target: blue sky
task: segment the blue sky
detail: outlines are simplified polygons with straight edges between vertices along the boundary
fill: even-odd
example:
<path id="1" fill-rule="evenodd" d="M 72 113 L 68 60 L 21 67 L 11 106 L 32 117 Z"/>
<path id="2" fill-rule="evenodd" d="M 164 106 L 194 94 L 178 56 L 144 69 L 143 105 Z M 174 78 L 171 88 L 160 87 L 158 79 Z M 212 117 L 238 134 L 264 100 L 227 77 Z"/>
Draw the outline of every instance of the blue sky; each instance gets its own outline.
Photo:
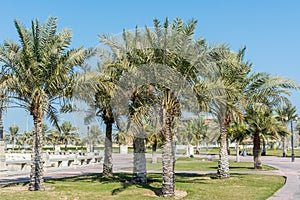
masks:
<path id="1" fill-rule="evenodd" d="M 186 21 L 194 17 L 199 22 L 196 31 L 196 37 L 205 37 L 210 44 L 223 43 L 228 43 L 234 51 L 246 45 L 246 59 L 253 63 L 253 71 L 263 71 L 293 79 L 300 83 L 300 61 L 300 1 L 294 0 L 263 0 L 253 0 L 249 1 L 233 0 L 220 1 L 214 0 L 166 0 L 130 1 L 114 0 L 110 1 L 88 0 L 25 0 L 11 0 L 1 2 L 0 23 L 0 42 L 9 39 L 17 40 L 17 34 L 13 22 L 15 18 L 23 22 L 25 26 L 29 27 L 32 19 L 38 18 L 42 23 L 50 16 L 55 16 L 59 18 L 59 29 L 67 27 L 73 31 L 73 47 L 83 46 L 88 47 L 98 45 L 98 35 L 102 33 L 120 33 L 124 28 L 133 29 L 137 24 L 139 27 L 152 26 L 153 17 L 162 21 L 167 17 L 171 20 L 178 16 Z M 22 112 L 9 110 L 4 120 L 4 126 L 9 126 L 15 123 L 26 129 L 26 114 Z M 291 98 L 293 103 L 300 109 L 300 92 L 294 92 Z"/>

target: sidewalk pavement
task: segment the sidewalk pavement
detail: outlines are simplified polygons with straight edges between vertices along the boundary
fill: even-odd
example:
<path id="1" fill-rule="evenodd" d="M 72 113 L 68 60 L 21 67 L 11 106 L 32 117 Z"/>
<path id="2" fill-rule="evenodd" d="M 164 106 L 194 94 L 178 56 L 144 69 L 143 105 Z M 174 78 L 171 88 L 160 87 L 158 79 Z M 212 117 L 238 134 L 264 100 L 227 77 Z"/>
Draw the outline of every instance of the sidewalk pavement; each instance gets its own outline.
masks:
<path id="1" fill-rule="evenodd" d="M 295 200 L 299 199 L 300 200 L 300 158 L 295 158 L 295 162 L 291 162 L 291 158 L 289 157 L 266 156 L 263 156 L 262 159 L 262 163 L 277 168 L 278 175 L 284 176 L 286 179 L 285 185 L 280 189 L 272 196 L 267 200 Z M 243 157 L 241 155 L 240 160 L 243 161 L 249 161 L 249 162 L 253 161 L 253 156 L 249 156 Z M 235 157 L 231 156 L 230 159 L 235 159 Z"/>
<path id="2" fill-rule="evenodd" d="M 280 189 L 271 197 L 267 200 L 291 200 L 300 199 L 300 158 L 296 158 L 295 162 L 291 162 L 291 158 L 286 158 L 270 156 L 265 156 L 261 158 L 263 163 L 269 165 L 279 169 L 280 170 L 266 171 L 253 171 L 237 172 L 231 171 L 231 173 L 240 173 L 263 174 L 269 174 L 280 175 L 286 177 L 286 182 L 284 186 Z M 75 176 L 89 174 L 98 173 L 102 172 L 102 163 L 96 163 L 98 164 L 76 167 L 78 168 L 62 168 L 54 170 L 49 170 L 44 174 L 45 179 L 51 179 Z M 113 166 L 114 164 L 113 172 L 132 172 L 122 170 L 122 168 L 127 168 L 133 166 L 133 161 L 132 163 L 133 155 L 131 154 L 124 155 L 118 154 L 113 154 Z M 29 182 L 29 172 L 26 173 L 12 173 L 0 174 L 0 188 L 8 184 L 20 182 Z M 186 172 L 182 171 L 176 171 L 176 173 L 193 173 L 202 174 L 215 173 L 215 171 L 190 171 Z M 243 157 L 241 156 L 239 161 L 253 161 L 253 156 L 247 156 Z M 235 160 L 235 156 L 230 156 L 229 160 Z M 147 157 L 151 157 L 148 154 Z"/>

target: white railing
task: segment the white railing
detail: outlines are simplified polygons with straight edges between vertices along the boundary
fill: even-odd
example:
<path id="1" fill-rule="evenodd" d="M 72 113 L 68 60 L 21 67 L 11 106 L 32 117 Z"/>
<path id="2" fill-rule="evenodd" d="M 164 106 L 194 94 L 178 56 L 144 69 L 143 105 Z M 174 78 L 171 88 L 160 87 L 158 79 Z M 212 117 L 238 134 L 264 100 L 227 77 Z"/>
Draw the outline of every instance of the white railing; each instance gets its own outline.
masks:
<path id="1" fill-rule="evenodd" d="M 48 169 L 63 168 L 67 168 L 72 167 L 76 168 L 77 166 L 92 165 L 101 161 L 103 157 L 103 152 L 95 152 L 85 153 L 79 152 L 75 153 L 71 152 L 45 152 L 43 154 L 44 170 L 47 171 Z M 31 154 L 25 153 L 6 153 L 6 170 L 11 171 L 28 171 L 30 170 L 32 161 L 31 160 Z"/>

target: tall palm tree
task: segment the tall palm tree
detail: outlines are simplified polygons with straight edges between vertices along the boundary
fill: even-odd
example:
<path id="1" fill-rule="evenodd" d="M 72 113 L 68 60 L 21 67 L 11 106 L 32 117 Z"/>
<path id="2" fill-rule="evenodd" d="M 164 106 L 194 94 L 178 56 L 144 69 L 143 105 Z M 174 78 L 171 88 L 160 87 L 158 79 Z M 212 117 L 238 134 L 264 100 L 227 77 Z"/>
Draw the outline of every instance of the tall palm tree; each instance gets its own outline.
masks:
<path id="1" fill-rule="evenodd" d="M 76 87 L 77 91 L 75 95 L 77 99 L 85 102 L 90 108 L 86 111 L 86 115 L 84 120 L 87 125 L 96 118 L 100 118 L 104 122 L 105 126 L 104 153 L 103 172 L 103 176 L 113 176 L 112 149 L 112 135 L 113 125 L 115 122 L 115 117 L 112 111 L 112 106 L 111 104 L 113 91 L 115 87 L 115 85 L 123 71 L 118 68 L 119 64 L 113 60 L 115 59 L 109 52 L 108 54 L 106 49 L 104 54 L 101 49 L 94 49 L 90 52 L 89 56 L 94 56 L 95 54 L 100 58 L 102 62 L 97 66 L 97 70 L 93 71 L 87 67 L 86 72 L 79 77 Z M 106 44 L 105 40 L 101 35 L 99 39 L 102 43 Z"/>
<path id="2" fill-rule="evenodd" d="M 19 131 L 19 127 L 17 125 L 13 125 L 9 127 L 10 141 L 10 142 L 12 145 L 12 150 L 14 151 L 16 140 L 17 142 L 17 137 L 18 137 L 17 135 Z"/>
<path id="3" fill-rule="evenodd" d="M 210 110 L 216 117 L 218 121 L 220 128 L 220 146 L 218 166 L 217 175 L 220 178 L 226 178 L 230 177 L 228 155 L 228 128 L 231 122 L 236 121 L 240 121 L 243 117 L 241 103 L 243 100 L 243 85 L 241 84 L 247 76 L 250 71 L 251 64 L 243 61 L 245 51 L 245 47 L 236 53 L 232 52 L 228 46 L 224 45 L 218 45 L 211 50 L 210 54 L 213 60 L 216 64 L 216 68 L 212 75 L 208 76 L 206 79 L 207 84 L 219 85 L 218 87 L 210 92 L 210 96 L 212 96 Z M 216 95 L 218 98 L 214 99 Z"/>
<path id="4" fill-rule="evenodd" d="M 80 65 L 85 58 L 86 52 L 83 48 L 79 48 L 70 50 L 69 47 L 71 43 L 72 35 L 70 29 L 64 29 L 57 33 L 57 18 L 50 17 L 42 26 L 37 19 L 33 21 L 30 29 L 25 28 L 19 21 L 15 21 L 15 25 L 21 43 L 11 42 L 6 42 L 11 44 L 6 51 L 12 51 L 15 55 L 14 60 L 7 60 L 6 63 L 10 68 L 11 74 L 8 84 L 14 103 L 27 110 L 33 118 L 34 123 L 33 138 L 33 145 L 32 162 L 30 176 L 29 190 L 44 190 L 43 177 L 43 168 L 42 153 L 43 137 L 42 126 L 45 115 L 49 118 L 51 122 L 57 125 L 58 105 L 68 103 L 67 98 L 72 96 L 73 77 L 75 76 L 74 67 Z M 65 97 L 66 101 L 59 101 Z"/>
<path id="5" fill-rule="evenodd" d="M 139 46 L 135 44 L 138 42 L 142 43 L 142 48 L 138 48 L 130 51 L 127 56 L 136 68 L 136 74 L 135 78 L 142 79 L 144 88 L 151 87 L 151 93 L 157 99 L 153 105 L 158 105 L 162 110 L 162 127 L 160 132 L 162 140 L 162 155 L 163 173 L 162 194 L 167 197 L 174 195 L 174 172 L 175 158 L 173 146 L 173 140 L 174 134 L 172 131 L 172 125 L 175 119 L 181 115 L 181 106 L 185 105 L 180 100 L 178 93 L 185 91 L 192 90 L 191 84 L 199 82 L 197 73 L 199 73 L 199 65 L 194 64 L 198 62 L 205 63 L 202 56 L 204 43 L 201 39 L 197 41 L 193 40 L 194 31 L 196 26 L 196 20 L 191 20 L 186 24 L 180 19 L 175 19 L 171 24 L 167 19 L 162 26 L 156 18 L 154 21 L 154 30 L 147 29 L 143 32 L 136 31 L 134 34 L 128 35 L 133 39 L 132 46 Z M 177 80 L 185 80 L 187 83 L 182 91 L 183 83 Z M 152 69 L 158 75 L 148 75 Z M 155 80 L 149 80 L 149 76 L 154 76 Z M 191 54 L 195 55 L 194 60 L 190 59 Z M 196 50 L 201 56 L 193 54 Z M 167 81 L 172 78 L 172 84 Z M 131 46 L 127 42 L 126 47 Z M 144 64 L 151 68 L 147 69 Z"/>
<path id="6" fill-rule="evenodd" d="M 133 92 L 139 89 L 143 90 L 152 87 L 151 92 L 156 97 L 158 104 L 162 109 L 163 123 L 161 131 L 163 154 L 162 158 L 163 166 L 163 175 L 162 192 L 163 196 L 174 196 L 174 167 L 175 161 L 173 143 L 172 123 L 176 117 L 180 116 L 181 111 L 180 104 L 181 98 L 177 95 L 184 90 L 188 92 L 188 89 L 192 90 L 191 84 L 200 82 L 199 75 L 203 70 L 198 69 L 204 66 L 206 61 L 203 59 L 204 51 L 204 40 L 200 39 L 194 42 L 193 37 L 196 24 L 195 19 L 186 24 L 180 19 L 175 19 L 171 25 L 167 19 L 162 26 L 159 21 L 155 18 L 153 31 L 146 27 L 144 31 L 140 31 L 137 28 L 133 34 L 128 31 L 124 31 L 122 39 L 113 37 L 105 34 L 102 38 L 103 43 L 110 47 L 115 57 L 113 61 L 114 65 L 119 67 L 114 70 L 119 71 L 129 71 L 129 73 L 123 76 L 119 82 L 120 92 L 115 92 L 116 96 L 113 100 L 117 100 L 116 106 L 122 104 L 118 100 L 123 93 L 129 101 L 125 101 L 125 105 L 129 103 L 133 105 L 140 102 L 148 102 L 140 99 L 142 101 L 135 101 L 136 95 L 128 95 L 126 90 L 129 86 L 129 91 Z M 141 150 L 139 155 L 143 154 L 143 145 L 136 145 Z M 128 115 L 140 117 L 140 115 L 136 115 L 130 111 Z M 183 89 L 183 80 L 186 80 L 186 88 Z M 134 108 L 142 108 L 142 106 L 137 106 Z M 156 80 L 150 80 L 153 76 Z"/>

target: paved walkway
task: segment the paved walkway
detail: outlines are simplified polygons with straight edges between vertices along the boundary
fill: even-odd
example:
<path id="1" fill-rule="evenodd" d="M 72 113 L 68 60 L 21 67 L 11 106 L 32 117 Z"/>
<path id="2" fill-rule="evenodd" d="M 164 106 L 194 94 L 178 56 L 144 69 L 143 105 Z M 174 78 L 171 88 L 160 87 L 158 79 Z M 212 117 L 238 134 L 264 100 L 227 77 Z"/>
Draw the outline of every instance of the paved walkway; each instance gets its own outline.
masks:
<path id="1" fill-rule="evenodd" d="M 285 158 L 269 156 L 262 157 L 262 163 L 275 167 L 280 170 L 272 171 L 248 171 L 242 172 L 240 171 L 236 173 L 244 173 L 267 174 L 272 174 L 281 175 L 286 177 L 286 184 L 271 197 L 267 200 L 293 200 L 300 199 L 300 158 L 296 158 L 295 162 L 291 162 L 291 158 Z M 62 168 L 58 170 L 48 170 L 45 174 L 45 179 L 49 179 L 67 177 L 82 175 L 86 174 L 97 173 L 102 172 L 102 163 L 92 165 L 79 167 L 75 168 Z M 10 173 L 6 172 L 6 173 L 0 172 L 0 187 L 10 183 L 23 182 L 29 182 L 28 172 L 22 174 Z M 124 155 L 117 154 L 113 154 L 114 172 L 125 172 L 121 168 L 128 167 L 132 167 L 132 154 Z M 253 161 L 253 156 L 247 156 L 245 157 L 240 157 L 240 161 Z M 205 174 L 210 173 L 215 173 L 215 171 L 210 172 L 206 171 L 193 171 L 192 173 Z M 231 156 L 230 159 L 234 160 L 236 158 Z M 190 171 L 185 173 L 191 173 L 191 171 Z M 177 173 L 181 173 L 178 170 Z M 233 173 L 235 172 L 231 171 Z"/>
<path id="2" fill-rule="evenodd" d="M 280 170 L 277 170 L 278 174 L 286 177 L 286 182 L 284 186 L 280 189 L 271 197 L 267 200 L 300 200 L 300 158 L 295 158 L 295 162 L 291 162 L 291 158 L 285 157 L 286 158 L 281 157 L 269 156 L 263 156 L 262 159 L 262 163 L 265 164 L 269 165 L 278 169 Z M 242 161 L 253 161 L 253 157 L 251 156 L 248 156 L 244 157 L 240 157 L 241 162 Z M 231 157 L 232 160 L 235 157 Z"/>

